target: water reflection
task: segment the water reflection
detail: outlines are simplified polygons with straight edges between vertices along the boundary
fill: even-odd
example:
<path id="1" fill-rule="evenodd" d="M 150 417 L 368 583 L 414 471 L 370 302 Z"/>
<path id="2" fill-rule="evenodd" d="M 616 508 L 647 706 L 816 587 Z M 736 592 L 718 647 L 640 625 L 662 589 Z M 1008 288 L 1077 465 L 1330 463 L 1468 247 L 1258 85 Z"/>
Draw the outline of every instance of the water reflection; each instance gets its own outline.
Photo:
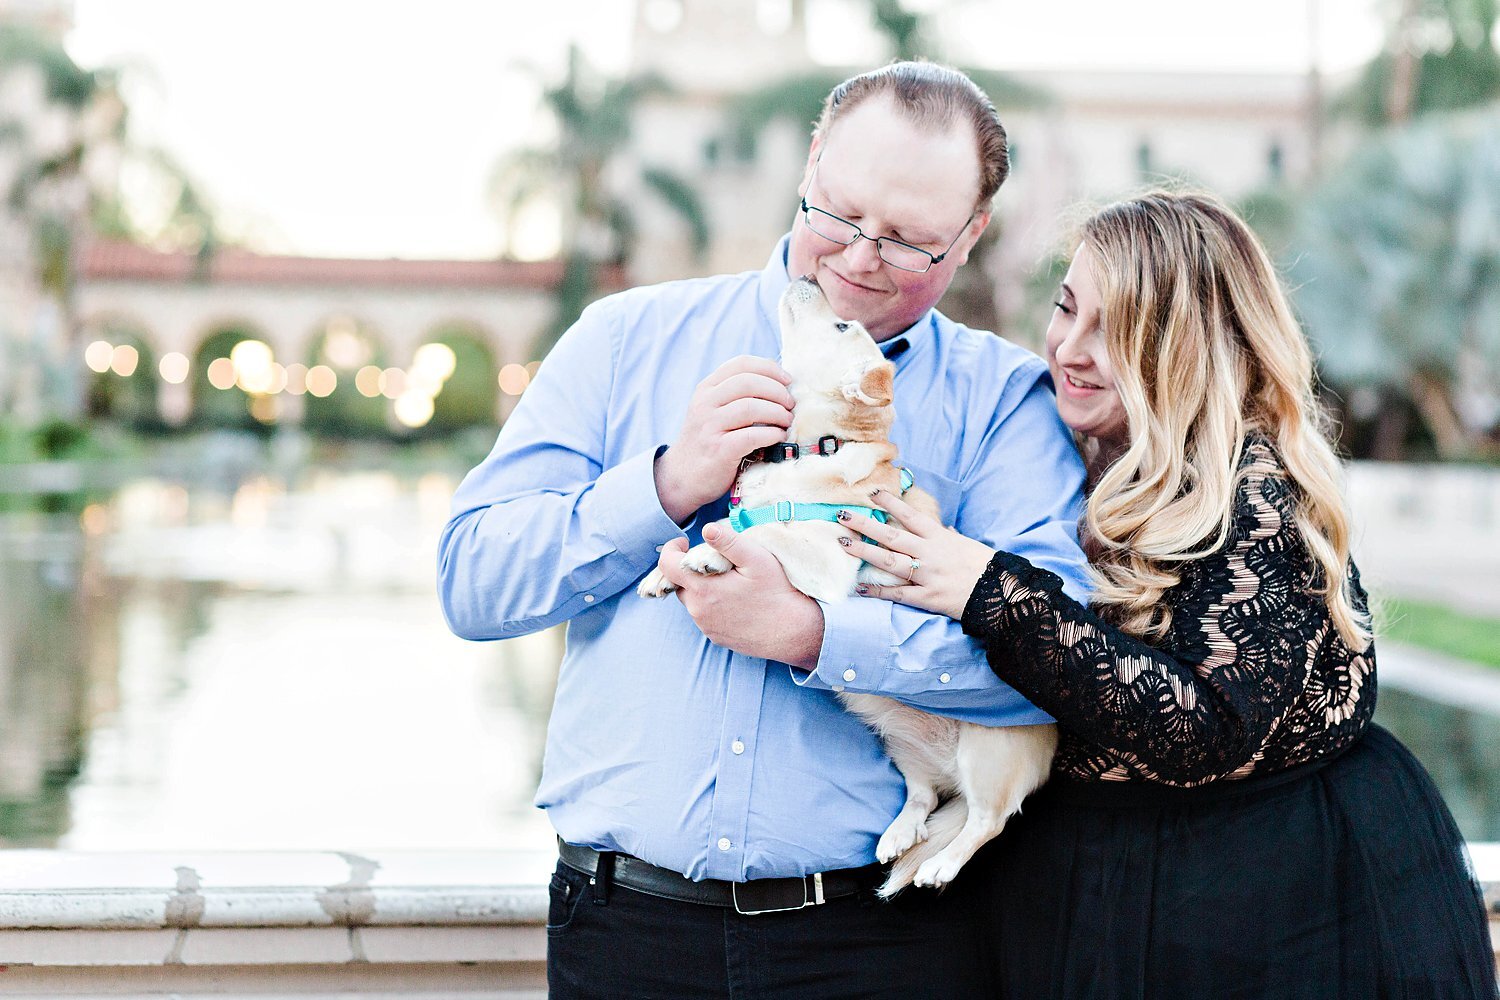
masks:
<path id="1" fill-rule="evenodd" d="M 0 531 L 0 691 L 0 837 L 6 842 L 48 842 L 68 827 L 66 787 L 80 769 L 84 755 L 90 698 L 88 654 L 100 635 L 110 632 L 107 622 L 92 623 L 83 613 L 82 534 L 72 519 L 37 514 L 9 516 L 7 530 Z"/>
<path id="2" fill-rule="evenodd" d="M 1376 720 L 1400 737 L 1433 776 L 1467 840 L 1473 841 L 1500 841 L 1500 717 L 1436 702 L 1384 685 L 1379 691 Z"/>
<path id="3" fill-rule="evenodd" d="M 388 473 L 321 473 L 292 493 L 271 478 L 250 478 L 228 493 L 152 481 L 135 482 L 81 517 L 9 517 L 0 535 L 0 844 L 83 849 L 463 848 L 547 845 L 546 823 L 531 807 L 561 638 L 553 632 L 505 644 L 466 644 L 446 632 L 433 595 L 434 544 L 455 481 L 438 475 L 404 481 Z"/>
<path id="4" fill-rule="evenodd" d="M 0 514 L 0 846 L 84 849 L 326 849 L 547 847 L 550 835 L 544 818 L 531 807 L 561 645 L 558 631 L 494 644 L 465 643 L 447 633 L 433 594 L 434 545 L 457 477 L 312 469 L 294 477 L 214 474 L 203 488 L 159 480 L 134 481 L 78 515 Z M 1385 686 L 1378 715 L 1430 768 L 1470 840 L 1500 840 L 1500 719 L 1434 703 Z"/>

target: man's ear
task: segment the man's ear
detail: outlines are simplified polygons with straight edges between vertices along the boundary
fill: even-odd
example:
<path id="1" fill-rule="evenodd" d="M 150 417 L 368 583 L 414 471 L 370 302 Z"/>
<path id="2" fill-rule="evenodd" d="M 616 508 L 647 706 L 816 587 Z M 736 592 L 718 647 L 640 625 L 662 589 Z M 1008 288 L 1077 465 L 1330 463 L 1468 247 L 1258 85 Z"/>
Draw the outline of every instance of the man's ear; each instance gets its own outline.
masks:
<path id="1" fill-rule="evenodd" d="M 987 209 L 976 214 L 970 224 L 960 245 L 960 251 L 956 256 L 956 266 L 960 266 L 968 261 L 971 250 L 977 243 L 991 221 L 992 213 Z"/>
<path id="2" fill-rule="evenodd" d="M 846 399 L 877 407 L 890 405 L 893 400 L 893 385 L 895 365 L 888 361 L 882 361 L 868 366 L 855 369 L 846 376 L 842 391 Z"/>

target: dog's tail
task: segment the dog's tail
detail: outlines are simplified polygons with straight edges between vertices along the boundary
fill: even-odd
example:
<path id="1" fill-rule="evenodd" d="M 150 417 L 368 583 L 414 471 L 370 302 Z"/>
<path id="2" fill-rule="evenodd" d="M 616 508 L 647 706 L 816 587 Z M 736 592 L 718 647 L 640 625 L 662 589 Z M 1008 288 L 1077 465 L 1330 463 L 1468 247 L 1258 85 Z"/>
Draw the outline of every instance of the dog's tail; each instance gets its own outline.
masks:
<path id="1" fill-rule="evenodd" d="M 963 828 L 968 818 L 968 808 L 963 796 L 954 796 L 926 818 L 927 838 L 914 845 L 896 859 L 886 881 L 878 892 L 881 897 L 889 898 L 912 884 L 919 868 L 928 859 L 935 856 L 955 840 Z"/>

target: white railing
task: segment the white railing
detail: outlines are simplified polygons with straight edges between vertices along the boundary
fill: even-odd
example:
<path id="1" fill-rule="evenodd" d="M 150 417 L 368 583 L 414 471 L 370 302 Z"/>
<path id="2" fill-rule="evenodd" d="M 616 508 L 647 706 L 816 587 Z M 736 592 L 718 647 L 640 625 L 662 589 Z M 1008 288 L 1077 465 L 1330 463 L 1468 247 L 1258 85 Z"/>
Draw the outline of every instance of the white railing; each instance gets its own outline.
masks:
<path id="1" fill-rule="evenodd" d="M 545 998 L 545 883 L 555 859 L 550 851 L 423 853 L 89 854 L 43 851 L 0 851 L 0 993 L 7 996 L 144 998 L 209 996 L 260 997 L 281 996 L 531 998 Z M 1476 844 L 1471 849 L 1490 905 L 1492 935 L 1500 937 L 1500 844 Z"/>

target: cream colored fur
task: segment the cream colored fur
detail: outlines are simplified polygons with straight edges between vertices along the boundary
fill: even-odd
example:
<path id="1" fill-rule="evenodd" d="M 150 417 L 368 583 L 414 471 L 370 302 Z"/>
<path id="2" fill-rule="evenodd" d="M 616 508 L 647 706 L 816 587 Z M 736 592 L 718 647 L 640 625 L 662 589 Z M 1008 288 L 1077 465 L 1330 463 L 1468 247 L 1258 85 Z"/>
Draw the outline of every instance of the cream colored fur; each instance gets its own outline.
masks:
<path id="1" fill-rule="evenodd" d="M 896 861 L 881 893 L 890 895 L 911 884 L 940 887 L 949 882 L 980 847 L 998 834 L 1024 798 L 1046 780 L 1056 745 L 1055 726 L 991 728 L 932 715 L 887 697 L 841 692 L 840 701 L 878 734 L 906 782 L 907 802 L 877 842 L 879 861 Z M 810 456 L 787 462 L 752 464 L 742 471 L 739 483 L 742 504 L 749 509 L 783 500 L 868 506 L 870 494 L 878 486 L 899 494 L 900 480 L 896 448 L 890 442 L 894 368 L 859 324 L 839 320 L 814 282 L 802 278 L 792 283 L 781 300 L 782 366 L 794 378 L 790 388 L 796 403 L 788 440 L 809 444 L 830 433 L 846 442 L 834 456 Z M 779 559 L 794 588 L 830 604 L 850 597 L 859 581 L 886 584 L 903 582 L 852 557 L 836 541 L 844 529 L 832 522 L 765 523 L 748 531 Z M 682 567 L 704 574 L 726 573 L 732 566 L 710 546 L 701 543 L 684 554 Z M 655 569 L 637 587 L 642 597 L 660 597 L 676 589 Z M 941 516 L 934 499 L 917 488 L 906 493 L 907 502 L 932 516 Z"/>

